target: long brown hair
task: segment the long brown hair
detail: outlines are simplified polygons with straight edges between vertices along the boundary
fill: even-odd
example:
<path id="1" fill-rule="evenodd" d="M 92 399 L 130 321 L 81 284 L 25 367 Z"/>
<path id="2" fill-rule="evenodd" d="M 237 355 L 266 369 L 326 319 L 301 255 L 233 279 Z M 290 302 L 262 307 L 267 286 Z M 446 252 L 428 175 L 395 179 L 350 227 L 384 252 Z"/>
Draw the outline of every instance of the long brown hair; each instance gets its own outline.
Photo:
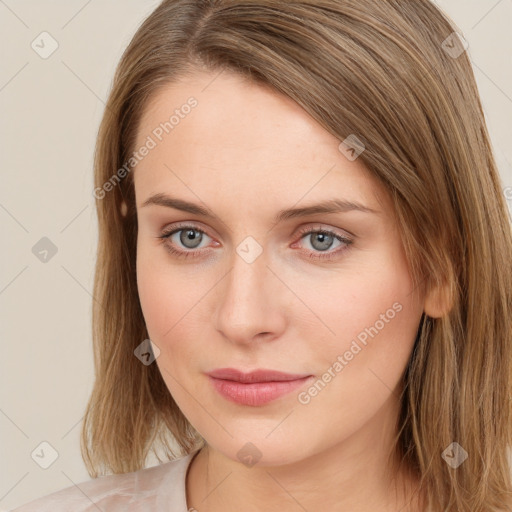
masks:
<path id="1" fill-rule="evenodd" d="M 118 65 L 98 135 L 95 157 L 95 193 L 99 227 L 98 252 L 94 286 L 93 327 L 96 379 L 82 429 L 82 453 L 91 477 L 107 472 L 120 473 L 142 469 L 150 452 L 171 458 L 191 452 L 205 442 L 179 410 L 155 364 L 143 365 L 134 355 L 135 348 L 148 337 L 138 297 L 135 271 L 137 222 L 133 183 L 134 143 L 139 121 L 147 101 L 160 89 L 199 67 L 216 73 L 227 70 L 273 89 L 294 100 L 340 142 L 353 133 L 366 147 L 360 158 L 391 194 L 404 246 L 416 285 L 423 283 L 427 290 L 445 286 L 452 307 L 440 319 L 423 315 L 404 381 L 395 453 L 420 479 L 432 511 L 503 512 L 511 505 L 512 486 L 508 453 L 511 443 L 512 308 L 511 225 L 470 61 L 455 23 L 428 0 L 308 0 L 286 1 L 254 0 L 164 0 L 140 26 Z M 469 456 L 456 470 L 441 455 L 456 441 Z"/>

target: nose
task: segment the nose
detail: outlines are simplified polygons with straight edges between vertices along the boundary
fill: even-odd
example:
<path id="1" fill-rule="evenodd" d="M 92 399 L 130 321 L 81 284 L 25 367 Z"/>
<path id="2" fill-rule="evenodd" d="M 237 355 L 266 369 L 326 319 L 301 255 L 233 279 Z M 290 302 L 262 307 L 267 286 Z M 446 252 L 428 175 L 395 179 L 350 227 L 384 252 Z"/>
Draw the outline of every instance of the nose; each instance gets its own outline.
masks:
<path id="1" fill-rule="evenodd" d="M 286 295 L 291 293 L 283 282 L 276 275 L 275 271 L 269 267 L 267 258 L 264 252 L 252 262 L 247 261 L 234 251 L 230 270 L 216 287 L 213 299 L 216 305 L 213 319 L 216 329 L 228 340 L 236 344 L 252 344 L 258 340 L 270 341 L 279 337 L 285 328 L 287 320 L 287 308 L 284 300 Z"/>

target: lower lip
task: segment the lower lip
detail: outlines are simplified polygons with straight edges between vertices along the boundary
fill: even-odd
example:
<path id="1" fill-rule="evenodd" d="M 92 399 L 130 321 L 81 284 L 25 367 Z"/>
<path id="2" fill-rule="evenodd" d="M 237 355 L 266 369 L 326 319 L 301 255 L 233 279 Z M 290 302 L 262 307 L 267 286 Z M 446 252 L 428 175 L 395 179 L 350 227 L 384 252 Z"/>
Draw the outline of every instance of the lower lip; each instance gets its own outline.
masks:
<path id="1" fill-rule="evenodd" d="M 300 379 L 289 381 L 275 381 L 255 383 L 242 383 L 233 381 L 214 378 L 210 376 L 210 380 L 217 391 L 227 399 L 238 404 L 250 406 L 260 406 L 272 401 L 295 390 L 312 377 L 310 376 Z"/>

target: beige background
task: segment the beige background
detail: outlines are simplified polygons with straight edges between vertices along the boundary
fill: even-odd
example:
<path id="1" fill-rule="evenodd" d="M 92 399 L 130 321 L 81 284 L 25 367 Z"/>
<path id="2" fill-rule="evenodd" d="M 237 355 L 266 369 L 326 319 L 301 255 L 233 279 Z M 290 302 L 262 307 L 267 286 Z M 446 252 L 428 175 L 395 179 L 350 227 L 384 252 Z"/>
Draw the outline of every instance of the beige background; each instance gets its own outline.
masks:
<path id="1" fill-rule="evenodd" d="M 0 296 L 2 357 L 0 361 L 0 426 L 1 438 L 0 509 L 7 510 L 40 496 L 89 479 L 80 455 L 79 434 L 85 403 L 92 386 L 93 374 L 90 321 L 97 230 L 92 192 L 92 155 L 96 132 L 117 61 L 139 24 L 159 3 L 155 0 L 102 0 L 44 1 L 0 0 L 0 30 L 2 65 L 0 70 L 1 154 L 0 224 L 4 249 L 1 254 Z M 469 43 L 469 49 L 499 165 L 504 189 L 512 186 L 512 40 L 510 36 L 512 17 L 512 0 L 438 0 L 438 4 L 453 18 Z M 41 58 L 30 45 L 44 30 L 58 42 L 58 49 L 46 59 Z M 32 253 L 32 247 L 43 237 L 50 238 L 58 252 L 44 264 Z M 50 449 L 38 446 L 44 441 L 49 442 L 59 456 L 48 469 L 42 469 L 30 455 L 37 447 L 35 460 L 49 461 Z"/>

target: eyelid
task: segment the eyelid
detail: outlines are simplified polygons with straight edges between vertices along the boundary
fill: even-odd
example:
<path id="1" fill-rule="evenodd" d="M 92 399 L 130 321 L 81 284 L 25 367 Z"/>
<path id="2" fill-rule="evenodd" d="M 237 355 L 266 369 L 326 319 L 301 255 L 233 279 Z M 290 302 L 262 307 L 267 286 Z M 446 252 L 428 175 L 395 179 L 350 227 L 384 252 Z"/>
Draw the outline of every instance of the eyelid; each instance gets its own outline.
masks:
<path id="1" fill-rule="evenodd" d="M 177 230 L 187 228 L 192 228 L 203 233 L 207 234 L 207 228 L 202 227 L 202 224 L 198 221 L 179 221 L 169 224 L 162 228 L 161 229 L 162 234 L 165 233 L 170 233 Z"/>
<path id="2" fill-rule="evenodd" d="M 161 235 L 162 237 L 167 236 L 169 236 L 177 231 L 187 229 L 185 228 L 193 229 L 199 232 L 207 234 L 201 227 L 192 223 L 187 223 L 185 222 L 181 224 L 180 223 L 176 223 L 171 226 L 163 228 L 161 231 Z"/>
<path id="3" fill-rule="evenodd" d="M 355 238 L 354 234 L 346 230 L 341 230 L 337 228 L 317 222 L 299 228 L 298 233 L 301 234 L 307 234 L 313 231 L 314 232 L 320 231 L 324 232 L 328 232 L 336 235 L 347 240 L 351 240 Z"/>

